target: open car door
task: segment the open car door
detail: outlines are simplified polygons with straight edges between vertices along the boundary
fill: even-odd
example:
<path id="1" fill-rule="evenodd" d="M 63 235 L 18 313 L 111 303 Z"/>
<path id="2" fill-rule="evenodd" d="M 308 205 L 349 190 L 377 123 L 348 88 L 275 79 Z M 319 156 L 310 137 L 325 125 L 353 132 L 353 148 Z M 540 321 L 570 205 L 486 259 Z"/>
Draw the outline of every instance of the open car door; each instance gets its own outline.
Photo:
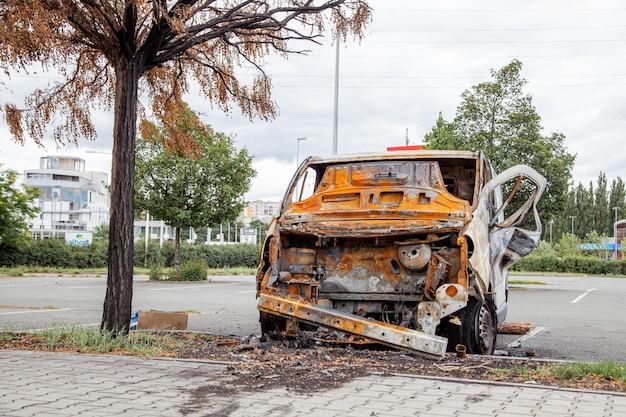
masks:
<path id="1" fill-rule="evenodd" d="M 481 192 L 479 201 L 465 234 L 473 243 L 474 250 L 468 262 L 475 275 L 481 293 L 492 293 L 499 324 L 506 318 L 506 301 L 508 293 L 508 269 L 538 246 L 541 232 L 541 224 L 536 205 L 546 187 L 546 179 L 531 167 L 524 165 L 516 165 L 502 172 L 486 184 Z M 530 225 L 531 229 L 521 228 L 522 222 L 525 226 Z M 528 216 L 532 210 L 533 218 Z"/>

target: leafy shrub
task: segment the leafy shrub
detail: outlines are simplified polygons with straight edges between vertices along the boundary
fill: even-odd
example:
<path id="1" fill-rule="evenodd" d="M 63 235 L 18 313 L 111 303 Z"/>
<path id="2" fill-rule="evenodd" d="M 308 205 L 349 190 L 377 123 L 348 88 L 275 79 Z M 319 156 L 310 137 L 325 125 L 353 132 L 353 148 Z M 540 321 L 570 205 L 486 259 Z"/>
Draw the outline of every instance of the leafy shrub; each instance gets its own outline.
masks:
<path id="1" fill-rule="evenodd" d="M 176 278 L 181 281 L 202 281 L 207 279 L 208 269 L 206 263 L 202 261 L 191 261 L 185 263 L 181 265 L 180 270 L 180 276 Z"/>
<path id="2" fill-rule="evenodd" d="M 156 264 L 163 264 L 164 261 L 160 244 L 160 242 L 153 240 L 149 240 L 148 245 L 147 258 L 145 257 L 146 249 L 145 240 L 140 239 L 134 243 L 134 252 L 133 263 L 135 267 L 141 267 L 148 266 Z"/>
<path id="3" fill-rule="evenodd" d="M 77 246 L 67 245 L 63 239 L 57 238 L 30 241 L 30 247 L 17 249 L 0 246 L 0 266 L 8 267 L 19 266 L 33 266 L 65 268 L 102 268 L 107 266 L 108 239 L 95 239 L 90 246 Z M 212 269 L 231 267 L 255 268 L 258 264 L 260 246 L 247 244 L 225 245 L 193 245 L 181 244 L 181 263 L 193 262 L 204 262 L 205 266 Z M 147 256 L 148 266 L 159 265 L 165 268 L 173 267 L 174 251 L 174 242 L 164 242 L 162 246 L 156 240 L 149 241 Z M 134 266 L 143 268 L 145 260 L 145 240 L 140 240 L 134 243 Z"/>
<path id="4" fill-rule="evenodd" d="M 533 255 L 523 258 L 515 265 L 514 270 L 534 272 L 555 272 L 559 271 L 560 259 L 553 255 L 541 256 L 537 256 Z"/>
<path id="5" fill-rule="evenodd" d="M 626 269 L 626 262 L 615 260 L 607 260 L 586 256 L 568 256 L 560 258 L 555 256 L 537 256 L 533 254 L 522 259 L 513 267 L 513 270 L 529 272 L 570 273 L 574 273 L 590 275 L 625 275 Z"/>
<path id="6" fill-rule="evenodd" d="M 163 265 L 169 267 L 173 266 L 174 262 L 174 256 L 175 246 L 173 242 L 171 241 L 167 241 L 169 242 L 164 242 L 161 248 L 161 256 L 163 261 Z"/>
<path id="7" fill-rule="evenodd" d="M 88 247 L 89 251 L 89 263 L 91 268 L 103 268 L 107 266 L 108 258 L 108 240 L 103 241 L 99 240 L 94 240 L 94 242 Z"/>
<path id="8" fill-rule="evenodd" d="M 7 246 L 0 244 L 0 266 L 7 267 L 11 267 L 21 265 L 28 265 L 28 251 Z"/>
<path id="9" fill-rule="evenodd" d="M 59 238 L 48 238 L 50 239 L 34 240 L 28 253 L 28 265 L 44 266 L 51 267 L 73 267 L 73 260 L 74 258 L 71 247 L 67 245 L 63 239 Z"/>
<path id="10" fill-rule="evenodd" d="M 154 281 L 160 281 L 168 278 L 168 276 L 166 272 L 162 267 L 160 264 L 154 264 L 149 271 L 149 280 Z"/>

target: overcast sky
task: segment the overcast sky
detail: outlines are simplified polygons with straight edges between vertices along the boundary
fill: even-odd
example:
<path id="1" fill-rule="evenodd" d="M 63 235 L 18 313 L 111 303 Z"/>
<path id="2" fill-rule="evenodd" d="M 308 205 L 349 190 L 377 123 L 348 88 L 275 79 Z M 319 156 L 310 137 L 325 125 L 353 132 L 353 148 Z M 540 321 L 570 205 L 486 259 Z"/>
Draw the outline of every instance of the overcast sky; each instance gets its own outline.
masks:
<path id="1" fill-rule="evenodd" d="M 361 43 L 351 40 L 340 44 L 338 153 L 383 151 L 389 146 L 404 145 L 407 135 L 409 144 L 419 144 L 434 124 L 440 111 L 448 122 L 453 119 L 463 91 L 481 82 L 491 80 L 490 70 L 502 68 L 516 58 L 523 63 L 522 76 L 528 80 L 525 92 L 533 96 L 535 108 L 542 119 L 543 133 L 563 132 L 569 152 L 577 155 L 573 179 L 586 185 L 604 171 L 610 182 L 618 176 L 626 180 L 626 28 L 626 5 L 618 0 L 574 1 L 475 1 L 371 0 L 373 19 Z M 264 67 L 273 80 L 273 96 L 280 109 L 280 115 L 273 121 L 247 120 L 236 108 L 228 116 L 195 94 L 186 97 L 190 106 L 217 130 L 235 135 L 237 147 L 246 147 L 253 156 L 257 172 L 247 199 L 280 200 L 298 159 L 311 155 L 330 155 L 332 151 L 335 59 L 335 45 L 329 36 L 320 46 L 302 44 L 295 47 L 312 49 L 308 56 L 295 56 L 286 60 L 270 56 Z M 80 141 L 78 150 L 72 146 L 59 149 L 50 141 L 44 150 L 30 143 L 24 146 L 12 142 L 5 124 L 0 125 L 0 164 L 19 171 L 38 167 L 39 157 L 47 155 L 76 155 L 85 158 L 87 169 L 109 171 L 110 155 L 85 151 L 109 152 L 111 148 L 112 117 L 109 113 L 95 112 L 99 137 L 96 142 Z M 20 102 L 24 91 L 34 85 L 49 82 L 51 77 L 41 73 L 28 77 L 0 78 L 10 90 L 1 92 L 0 101 Z"/>

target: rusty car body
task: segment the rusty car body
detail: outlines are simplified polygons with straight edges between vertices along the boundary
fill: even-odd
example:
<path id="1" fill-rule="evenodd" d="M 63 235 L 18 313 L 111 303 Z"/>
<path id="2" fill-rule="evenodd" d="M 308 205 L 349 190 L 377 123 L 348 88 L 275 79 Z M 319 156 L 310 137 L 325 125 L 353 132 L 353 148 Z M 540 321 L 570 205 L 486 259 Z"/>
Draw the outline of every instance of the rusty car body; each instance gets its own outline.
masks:
<path id="1" fill-rule="evenodd" d="M 318 157 L 309 157 L 300 165 L 287 190 L 279 212 L 270 223 L 262 248 L 257 277 L 257 294 L 262 333 L 276 332 L 283 336 L 296 336 L 302 328 L 329 328 L 394 347 L 443 357 L 448 348 L 462 343 L 469 353 L 491 354 L 495 348 L 497 325 L 506 317 L 508 289 L 508 268 L 538 245 L 541 227 L 536 205 L 546 185 L 546 179 L 528 166 L 517 165 L 497 175 L 482 152 L 417 150 Z M 522 221 L 533 225 L 531 229 L 521 228 Z"/>

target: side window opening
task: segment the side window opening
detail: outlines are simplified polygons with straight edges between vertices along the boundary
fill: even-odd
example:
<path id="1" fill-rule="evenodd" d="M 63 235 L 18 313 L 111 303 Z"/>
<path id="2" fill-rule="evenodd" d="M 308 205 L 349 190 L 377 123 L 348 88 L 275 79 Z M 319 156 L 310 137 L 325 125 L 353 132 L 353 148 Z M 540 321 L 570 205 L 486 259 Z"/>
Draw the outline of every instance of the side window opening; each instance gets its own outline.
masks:
<path id="1" fill-rule="evenodd" d="M 318 183 L 317 179 L 318 179 L 317 171 L 310 167 L 303 173 L 303 174 L 298 181 L 294 189 L 292 196 L 292 202 L 297 202 L 305 200 L 311 197 L 315 190 Z"/>
<path id="2" fill-rule="evenodd" d="M 459 198 L 466 200 L 471 206 L 474 201 L 476 182 L 476 162 L 472 159 L 465 160 L 455 159 L 446 160 L 446 158 L 438 161 L 445 187 L 447 192 Z"/>
<path id="3" fill-rule="evenodd" d="M 508 227 L 515 226 L 533 230 L 537 227 L 534 216 L 530 215 L 531 207 L 535 200 L 534 196 L 538 190 L 538 185 L 528 177 L 520 174 L 507 180 L 497 189 L 493 192 L 501 192 L 500 204 L 493 213 L 490 223 L 502 227 Z"/>

